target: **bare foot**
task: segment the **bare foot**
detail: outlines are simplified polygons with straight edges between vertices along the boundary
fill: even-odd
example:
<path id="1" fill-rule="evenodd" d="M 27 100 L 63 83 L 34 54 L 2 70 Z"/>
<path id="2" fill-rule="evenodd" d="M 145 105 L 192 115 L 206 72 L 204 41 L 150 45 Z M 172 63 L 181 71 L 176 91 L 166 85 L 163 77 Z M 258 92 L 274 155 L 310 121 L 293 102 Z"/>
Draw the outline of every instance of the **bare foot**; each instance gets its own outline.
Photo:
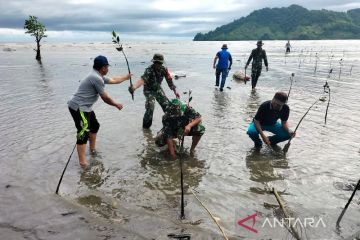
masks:
<path id="1" fill-rule="evenodd" d="M 90 154 L 94 156 L 98 155 L 97 154 L 97 153 L 96 149 L 92 149 L 92 151 L 90 148 Z"/>
<path id="2" fill-rule="evenodd" d="M 195 150 L 193 149 L 194 150 L 190 150 L 190 156 L 193 157 L 194 157 L 195 153 Z"/>
<path id="3" fill-rule="evenodd" d="M 79 162 L 80 166 L 85 169 L 88 165 L 88 162 L 86 160 L 82 162 Z"/>

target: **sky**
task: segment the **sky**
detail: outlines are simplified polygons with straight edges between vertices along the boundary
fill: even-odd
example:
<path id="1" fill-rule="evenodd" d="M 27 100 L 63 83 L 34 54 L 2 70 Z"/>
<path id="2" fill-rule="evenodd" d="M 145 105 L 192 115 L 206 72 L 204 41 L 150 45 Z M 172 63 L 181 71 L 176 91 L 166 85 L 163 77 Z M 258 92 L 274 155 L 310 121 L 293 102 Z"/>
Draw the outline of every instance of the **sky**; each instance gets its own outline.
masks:
<path id="1" fill-rule="evenodd" d="M 138 0 L 110 0 L 106 1 L 94 0 L 0 0 L 0 42 L 33 42 L 33 37 L 25 34 L 24 21 L 31 15 L 37 16 L 39 21 L 43 23 L 48 31 L 46 41 L 80 41 L 95 42 L 108 41 L 109 33 L 113 30 L 119 33 L 123 39 L 137 39 L 156 40 L 163 39 L 167 40 L 186 39 L 191 40 L 199 32 L 205 33 L 241 17 L 245 17 L 255 10 L 267 7 L 287 7 L 295 3 L 311 10 L 320 9 L 339 11 L 345 11 L 356 8 L 360 8 L 360 0 L 306 0 L 296 1 L 280 0 L 276 1 L 266 0 Z"/>

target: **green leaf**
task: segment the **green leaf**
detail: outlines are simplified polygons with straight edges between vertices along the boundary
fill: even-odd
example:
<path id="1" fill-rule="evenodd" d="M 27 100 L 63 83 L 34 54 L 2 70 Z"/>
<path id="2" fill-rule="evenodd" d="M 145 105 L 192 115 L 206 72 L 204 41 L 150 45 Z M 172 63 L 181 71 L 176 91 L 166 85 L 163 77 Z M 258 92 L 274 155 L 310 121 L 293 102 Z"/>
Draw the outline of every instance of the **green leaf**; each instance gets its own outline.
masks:
<path id="1" fill-rule="evenodd" d="M 116 39 L 119 44 L 120 40 L 120 39 L 118 35 Z"/>
<path id="2" fill-rule="evenodd" d="M 116 38 L 116 34 L 114 30 L 112 32 L 113 37 Z"/>

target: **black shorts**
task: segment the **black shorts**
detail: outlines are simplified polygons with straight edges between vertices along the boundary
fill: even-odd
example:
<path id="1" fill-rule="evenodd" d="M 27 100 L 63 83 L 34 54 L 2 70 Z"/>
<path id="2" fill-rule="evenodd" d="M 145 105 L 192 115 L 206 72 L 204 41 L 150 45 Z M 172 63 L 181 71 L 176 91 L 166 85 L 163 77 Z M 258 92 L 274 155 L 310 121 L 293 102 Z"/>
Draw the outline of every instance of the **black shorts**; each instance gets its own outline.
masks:
<path id="1" fill-rule="evenodd" d="M 69 109 L 69 110 L 74 121 L 75 125 L 77 129 L 77 144 L 86 144 L 89 137 L 89 132 L 93 133 L 97 133 L 99 129 L 100 125 L 96 118 L 96 116 L 94 112 L 93 111 L 89 112 L 81 112 L 79 109 L 76 111 L 70 108 Z"/>

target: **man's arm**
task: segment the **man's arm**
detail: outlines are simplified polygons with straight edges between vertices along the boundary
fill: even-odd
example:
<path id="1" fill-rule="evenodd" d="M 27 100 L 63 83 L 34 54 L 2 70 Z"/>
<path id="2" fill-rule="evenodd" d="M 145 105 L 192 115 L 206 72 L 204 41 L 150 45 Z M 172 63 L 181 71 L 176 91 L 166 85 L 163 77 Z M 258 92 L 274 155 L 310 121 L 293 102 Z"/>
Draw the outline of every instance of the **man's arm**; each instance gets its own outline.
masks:
<path id="1" fill-rule="evenodd" d="M 270 145 L 270 142 L 266 135 L 264 133 L 261 127 L 261 125 L 259 121 L 255 119 L 254 118 L 254 123 L 256 128 L 260 135 L 262 139 L 265 144 Z"/>
<path id="2" fill-rule="evenodd" d="M 268 62 L 266 52 L 267 51 L 263 50 L 263 55 L 264 63 L 266 67 L 266 71 L 268 71 Z"/>
<path id="3" fill-rule="evenodd" d="M 176 87 L 173 82 L 172 78 L 168 69 L 169 68 L 165 68 L 165 78 L 167 83 L 169 87 L 174 93 L 177 99 L 179 99 L 180 98 L 180 94 L 176 91 Z"/>
<path id="4" fill-rule="evenodd" d="M 284 130 L 288 133 L 291 138 L 294 138 L 296 135 L 296 133 L 291 130 L 290 129 L 287 121 L 282 121 L 282 126 Z"/>
<path id="5" fill-rule="evenodd" d="M 135 91 L 135 90 L 144 85 L 144 81 L 141 77 L 137 82 L 134 83 L 132 87 L 130 85 L 129 90 L 130 93 L 134 93 Z"/>
<path id="6" fill-rule="evenodd" d="M 184 133 L 186 135 L 188 135 L 191 130 L 191 128 L 197 125 L 202 122 L 202 118 L 200 117 L 201 118 L 197 118 L 192 121 L 187 125 L 185 126 Z"/>
<path id="7" fill-rule="evenodd" d="M 121 110 L 123 107 L 123 105 L 114 101 L 106 92 L 104 92 L 100 95 L 102 99 L 105 103 L 106 103 L 112 106 L 114 106 L 119 110 Z"/>
<path id="8" fill-rule="evenodd" d="M 119 76 L 110 78 L 109 82 L 107 83 L 110 84 L 117 84 L 121 83 L 126 80 L 129 80 L 132 75 L 133 74 L 128 74 L 124 76 Z"/>
<path id="9" fill-rule="evenodd" d="M 250 63 L 252 58 L 253 58 L 253 51 L 252 51 L 245 66 L 246 69 Z"/>
<path id="10" fill-rule="evenodd" d="M 231 54 L 230 53 L 229 62 L 229 68 L 228 68 L 230 71 L 233 61 Z"/>
<path id="11" fill-rule="evenodd" d="M 213 68 L 215 69 L 216 68 L 216 64 L 217 60 L 219 57 L 218 58 L 218 53 L 217 53 L 214 59 L 213 64 Z"/>

